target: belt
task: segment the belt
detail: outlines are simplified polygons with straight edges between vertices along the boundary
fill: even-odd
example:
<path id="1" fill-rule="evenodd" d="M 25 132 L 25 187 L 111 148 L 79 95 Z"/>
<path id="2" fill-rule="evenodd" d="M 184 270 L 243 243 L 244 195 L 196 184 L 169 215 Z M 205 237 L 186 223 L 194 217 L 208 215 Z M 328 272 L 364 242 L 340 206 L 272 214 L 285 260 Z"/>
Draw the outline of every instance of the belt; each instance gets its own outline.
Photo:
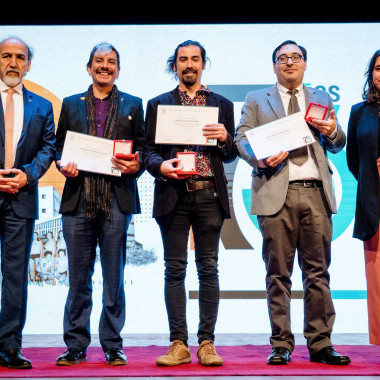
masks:
<path id="1" fill-rule="evenodd" d="M 295 181 L 290 181 L 289 184 L 295 184 L 308 188 L 313 188 L 311 187 L 318 188 L 322 188 L 323 186 L 322 181 L 316 180 L 293 180 Z"/>
<path id="2" fill-rule="evenodd" d="M 215 187 L 215 183 L 214 180 L 189 180 L 187 181 L 186 182 L 186 190 L 189 192 Z"/>

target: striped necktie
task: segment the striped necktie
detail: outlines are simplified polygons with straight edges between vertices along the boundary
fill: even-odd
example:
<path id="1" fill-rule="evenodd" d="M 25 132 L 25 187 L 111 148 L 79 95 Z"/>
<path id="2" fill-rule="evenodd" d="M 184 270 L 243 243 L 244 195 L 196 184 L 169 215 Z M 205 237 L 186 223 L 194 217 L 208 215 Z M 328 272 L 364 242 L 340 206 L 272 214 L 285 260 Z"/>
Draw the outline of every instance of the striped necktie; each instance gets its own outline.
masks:
<path id="1" fill-rule="evenodd" d="M 305 146 L 298 149 L 289 152 L 289 159 L 295 164 L 299 166 L 303 165 L 307 160 L 308 158 L 308 151 L 307 146 Z M 294 113 L 301 111 L 300 110 L 297 99 L 296 94 L 299 91 L 296 89 L 291 90 L 287 91 L 291 96 L 288 107 L 288 115 L 290 115 Z"/>

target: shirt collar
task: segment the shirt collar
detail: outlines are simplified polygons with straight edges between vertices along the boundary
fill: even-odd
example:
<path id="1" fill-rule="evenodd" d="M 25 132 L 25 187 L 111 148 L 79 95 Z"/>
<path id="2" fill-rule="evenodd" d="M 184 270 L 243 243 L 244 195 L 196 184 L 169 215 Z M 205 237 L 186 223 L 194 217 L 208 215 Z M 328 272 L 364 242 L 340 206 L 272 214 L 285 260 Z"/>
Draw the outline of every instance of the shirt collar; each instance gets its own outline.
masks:
<path id="1" fill-rule="evenodd" d="M 282 95 L 291 96 L 286 92 L 290 91 L 288 89 L 277 82 L 277 87 L 279 91 L 281 94 Z M 303 83 L 296 88 L 298 91 L 298 92 L 300 96 L 303 92 L 303 87 L 304 89 Z"/>
<path id="2" fill-rule="evenodd" d="M 9 86 L 7 85 L 0 79 L 0 92 L 4 92 L 8 90 Z M 14 89 L 18 94 L 22 95 L 23 91 L 23 84 L 21 83 L 14 87 Z"/>
<path id="3" fill-rule="evenodd" d="M 199 89 L 196 93 L 197 95 L 202 93 L 209 94 L 211 92 L 209 88 L 205 85 L 201 85 L 200 91 Z M 180 94 L 187 94 L 187 91 L 186 90 L 182 91 L 178 86 L 178 90 Z"/>

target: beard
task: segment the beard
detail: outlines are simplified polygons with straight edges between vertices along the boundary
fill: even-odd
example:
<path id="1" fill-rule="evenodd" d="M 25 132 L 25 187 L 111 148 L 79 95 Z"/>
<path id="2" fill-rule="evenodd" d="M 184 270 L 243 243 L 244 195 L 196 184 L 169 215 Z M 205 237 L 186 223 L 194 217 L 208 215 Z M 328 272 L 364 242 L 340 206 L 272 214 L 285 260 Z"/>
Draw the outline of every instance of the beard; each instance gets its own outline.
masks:
<path id="1" fill-rule="evenodd" d="M 187 86 L 191 86 L 195 84 L 197 80 L 197 75 L 198 71 L 194 69 L 190 69 L 190 68 L 182 71 L 182 82 Z"/>
<path id="2" fill-rule="evenodd" d="M 18 76 L 17 77 L 13 76 L 9 76 L 7 71 L 3 78 L 4 83 L 10 87 L 12 87 L 12 88 L 16 86 L 20 83 L 22 79 L 19 72 L 14 70 L 12 70 L 13 74 L 15 72 L 17 72 Z"/>

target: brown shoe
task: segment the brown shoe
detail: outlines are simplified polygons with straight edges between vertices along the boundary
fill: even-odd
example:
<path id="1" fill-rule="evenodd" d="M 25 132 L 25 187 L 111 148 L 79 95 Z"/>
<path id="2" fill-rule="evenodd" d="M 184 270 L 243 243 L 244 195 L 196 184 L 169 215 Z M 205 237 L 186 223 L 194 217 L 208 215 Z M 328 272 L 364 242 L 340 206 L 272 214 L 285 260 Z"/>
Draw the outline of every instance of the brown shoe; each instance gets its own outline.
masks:
<path id="1" fill-rule="evenodd" d="M 217 353 L 214 346 L 214 342 L 213 342 L 209 340 L 206 340 L 202 342 L 198 348 L 197 353 L 198 361 L 201 365 L 208 366 L 220 366 L 224 363 L 222 359 Z"/>
<path id="2" fill-rule="evenodd" d="M 169 351 L 164 355 L 157 358 L 156 363 L 158 366 L 174 366 L 182 364 L 186 364 L 191 362 L 191 356 L 190 351 L 182 341 L 176 340 L 169 346 Z"/>

